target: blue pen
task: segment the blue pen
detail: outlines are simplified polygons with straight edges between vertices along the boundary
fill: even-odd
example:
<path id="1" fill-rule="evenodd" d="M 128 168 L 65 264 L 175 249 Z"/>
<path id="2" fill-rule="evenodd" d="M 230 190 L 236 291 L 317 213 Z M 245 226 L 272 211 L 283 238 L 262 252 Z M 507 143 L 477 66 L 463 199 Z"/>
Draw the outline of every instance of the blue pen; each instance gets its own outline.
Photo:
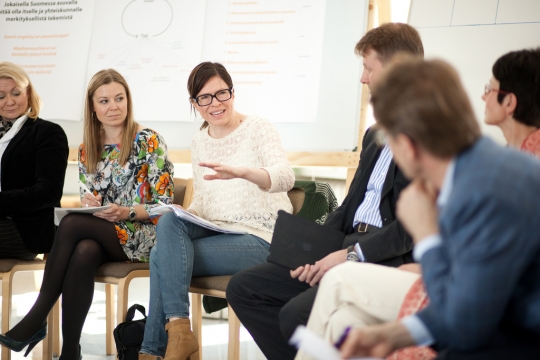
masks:
<path id="1" fill-rule="evenodd" d="M 342 346 L 346 339 L 351 329 L 351 326 L 348 326 L 339 338 L 334 345 L 338 350 L 341 346 Z"/>

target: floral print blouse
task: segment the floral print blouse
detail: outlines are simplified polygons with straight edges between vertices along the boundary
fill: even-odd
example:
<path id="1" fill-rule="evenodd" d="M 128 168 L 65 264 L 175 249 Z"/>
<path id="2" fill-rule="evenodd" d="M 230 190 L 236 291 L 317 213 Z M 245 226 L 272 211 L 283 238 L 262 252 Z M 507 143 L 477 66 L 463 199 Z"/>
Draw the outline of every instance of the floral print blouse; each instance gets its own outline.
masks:
<path id="1" fill-rule="evenodd" d="M 89 174 L 86 169 L 85 144 L 80 145 L 78 157 L 79 169 L 79 178 L 95 196 L 100 194 L 103 198 L 102 205 L 115 203 L 121 206 L 143 205 L 147 212 L 153 207 L 158 206 L 158 202 L 172 205 L 172 198 L 174 189 L 172 180 L 174 169 L 172 163 L 168 160 L 166 143 L 160 135 L 151 129 L 144 129 L 137 133 L 132 145 L 132 155 L 123 166 L 118 162 L 120 148 L 120 144 L 105 144 L 100 161 L 97 165 L 95 173 Z M 148 220 L 138 221 L 122 221 L 114 223 L 119 241 L 128 257 L 133 261 L 148 262 L 150 251 L 156 240 L 156 232 L 157 216 Z M 85 193 L 81 191 L 81 200 Z"/>

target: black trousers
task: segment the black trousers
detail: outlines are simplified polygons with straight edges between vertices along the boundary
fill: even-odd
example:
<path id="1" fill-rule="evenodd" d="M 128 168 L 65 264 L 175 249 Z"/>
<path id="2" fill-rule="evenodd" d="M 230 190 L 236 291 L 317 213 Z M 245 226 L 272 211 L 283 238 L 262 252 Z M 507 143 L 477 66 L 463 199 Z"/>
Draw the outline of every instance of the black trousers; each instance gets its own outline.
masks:
<path id="1" fill-rule="evenodd" d="M 31 252 L 24 243 L 15 225 L 11 219 L 0 219 L 0 259 L 12 259 L 31 260 L 33 259 L 38 255 Z"/>
<path id="2" fill-rule="evenodd" d="M 248 330 L 263 353 L 270 360 L 277 360 L 294 359 L 297 350 L 288 344 L 288 340 L 298 325 L 307 323 L 315 298 L 318 286 L 310 287 L 307 283 L 291 278 L 289 269 L 269 263 L 264 263 L 235 274 L 230 281 L 226 293 L 228 301 L 242 323 Z"/>

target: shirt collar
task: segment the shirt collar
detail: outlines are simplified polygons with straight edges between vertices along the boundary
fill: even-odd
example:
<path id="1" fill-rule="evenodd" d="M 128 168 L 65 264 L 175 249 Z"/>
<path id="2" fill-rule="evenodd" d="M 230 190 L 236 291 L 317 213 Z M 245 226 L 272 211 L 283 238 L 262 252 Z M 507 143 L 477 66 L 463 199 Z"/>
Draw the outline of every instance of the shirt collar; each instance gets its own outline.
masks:
<path id="1" fill-rule="evenodd" d="M 437 200 L 437 204 L 439 208 L 443 208 L 449 200 L 453 187 L 453 181 L 455 169 L 455 159 L 452 159 L 448 165 L 439 194 Z"/>

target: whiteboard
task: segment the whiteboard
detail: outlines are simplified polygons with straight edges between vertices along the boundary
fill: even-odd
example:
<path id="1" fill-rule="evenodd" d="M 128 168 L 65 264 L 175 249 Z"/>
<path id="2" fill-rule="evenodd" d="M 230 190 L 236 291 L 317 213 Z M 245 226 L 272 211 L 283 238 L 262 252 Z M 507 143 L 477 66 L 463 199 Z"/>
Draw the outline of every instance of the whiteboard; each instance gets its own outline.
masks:
<path id="1" fill-rule="evenodd" d="M 17 1 L 4 1 L 0 9 L 0 61 L 8 61 L 17 64 L 25 69 L 43 101 L 42 117 L 49 119 L 66 120 L 80 120 L 84 104 L 88 49 L 92 32 L 92 26 L 94 14 L 94 5 L 93 1 L 63 1 L 64 5 L 56 5 L 56 2 L 39 2 Z"/>
<path id="2" fill-rule="evenodd" d="M 456 68 L 472 103 L 474 110 L 483 132 L 502 144 L 506 142 L 499 127 L 485 125 L 483 121 L 485 105 L 481 98 L 485 84 L 489 82 L 492 75 L 491 69 L 495 61 L 504 54 L 511 51 L 540 46 L 540 1 L 536 0 L 411 0 L 408 23 L 418 29 L 423 42 L 426 59 L 439 58 L 446 60 Z"/>
<path id="3" fill-rule="evenodd" d="M 17 2 L 0 12 L 0 26 L 2 33 L 0 52 L 2 59 L 29 66 L 54 62 L 54 70 L 46 74 L 29 74 L 44 100 L 42 117 L 60 124 L 67 133 L 70 146 L 78 146 L 82 141 L 82 120 L 84 94 L 88 80 L 100 68 L 115 68 L 127 78 L 133 95 L 135 120 L 163 134 L 170 148 L 188 148 L 202 121 L 189 111 L 186 79 L 195 64 L 202 61 L 222 61 L 231 73 L 236 92 L 235 107 L 240 113 L 261 115 L 274 123 L 287 150 L 324 151 L 352 150 L 356 146 L 361 94 L 361 60 L 354 53 L 355 45 L 365 32 L 367 24 L 368 0 L 267 0 L 251 1 L 199 0 L 195 2 L 186 0 L 73 0 L 66 2 Z M 68 35 L 32 41 L 32 47 L 56 47 L 55 56 L 36 58 L 11 56 L 17 43 L 31 43 L 27 38 L 22 42 L 19 36 L 39 34 Z M 40 15 L 40 12 L 71 14 L 53 21 Z M 240 47 L 230 45 L 237 38 L 253 45 Z M 266 64 L 254 66 L 253 62 L 263 57 Z M 250 24 L 258 21 L 268 25 L 255 27 Z M 240 20 L 246 25 L 231 26 Z M 264 41 L 275 44 L 261 46 Z"/>

